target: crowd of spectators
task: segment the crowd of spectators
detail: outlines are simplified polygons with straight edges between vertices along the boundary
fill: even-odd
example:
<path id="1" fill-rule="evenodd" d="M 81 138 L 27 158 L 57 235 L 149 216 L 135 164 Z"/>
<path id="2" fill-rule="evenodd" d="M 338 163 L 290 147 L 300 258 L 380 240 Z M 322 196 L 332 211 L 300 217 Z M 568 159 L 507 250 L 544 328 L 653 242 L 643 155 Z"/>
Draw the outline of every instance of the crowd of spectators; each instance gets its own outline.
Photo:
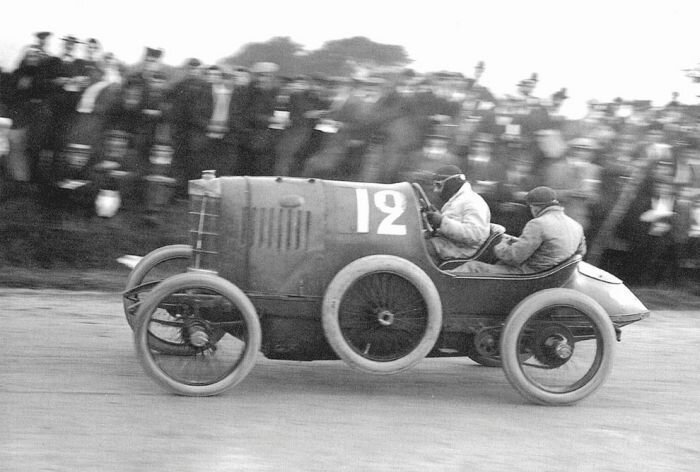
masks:
<path id="1" fill-rule="evenodd" d="M 683 272 L 700 270 L 700 115 L 694 106 L 681 104 L 675 95 L 665 107 L 653 107 L 646 101 L 590 102 L 588 114 L 583 120 L 568 121 L 559 112 L 567 96 L 565 87 L 545 99 L 536 96 L 537 73 L 516 83 L 513 94 L 496 95 L 479 82 L 485 64 L 477 64 L 471 77 L 447 71 L 419 75 L 410 69 L 371 71 L 340 78 L 316 75 L 282 76 L 275 63 L 261 62 L 248 67 L 208 66 L 193 58 L 177 69 L 164 69 L 161 49 L 146 48 L 140 64 L 126 68 L 95 39 L 62 38 L 63 52 L 59 57 L 47 54 L 45 44 L 51 33 L 37 33 L 37 42 L 27 48 L 17 69 L 2 74 L 0 85 L 0 154 L 5 178 L 28 184 L 40 199 L 91 205 L 107 217 L 120 207 L 154 210 L 174 198 L 186 198 L 187 180 L 199 177 L 204 170 L 215 170 L 218 175 L 276 175 L 390 183 L 405 180 L 427 182 L 437 167 L 457 164 L 491 207 L 493 221 L 504 225 L 510 234 L 517 234 L 529 217 L 523 210 L 525 193 L 540 184 L 555 189 L 567 213 L 584 227 L 589 248 L 588 259 L 634 282 L 648 284 L 677 280 Z M 112 204 L 93 206 L 101 199 Z"/>

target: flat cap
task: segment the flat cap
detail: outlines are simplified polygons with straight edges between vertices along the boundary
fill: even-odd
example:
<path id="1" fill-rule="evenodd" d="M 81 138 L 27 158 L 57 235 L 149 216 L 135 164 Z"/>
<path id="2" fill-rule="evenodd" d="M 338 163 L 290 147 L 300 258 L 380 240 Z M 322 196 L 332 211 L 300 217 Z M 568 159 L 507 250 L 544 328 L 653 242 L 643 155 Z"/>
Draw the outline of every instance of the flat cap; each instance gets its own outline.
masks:
<path id="1" fill-rule="evenodd" d="M 63 41 L 73 43 L 80 44 L 81 42 L 79 39 L 74 36 L 70 35 L 68 35 L 61 38 Z"/>
<path id="2" fill-rule="evenodd" d="M 540 186 L 533 189 L 526 195 L 526 200 L 529 205 L 542 205 L 557 204 L 559 203 L 556 196 L 556 192 L 552 189 L 548 187 L 544 186 Z"/>

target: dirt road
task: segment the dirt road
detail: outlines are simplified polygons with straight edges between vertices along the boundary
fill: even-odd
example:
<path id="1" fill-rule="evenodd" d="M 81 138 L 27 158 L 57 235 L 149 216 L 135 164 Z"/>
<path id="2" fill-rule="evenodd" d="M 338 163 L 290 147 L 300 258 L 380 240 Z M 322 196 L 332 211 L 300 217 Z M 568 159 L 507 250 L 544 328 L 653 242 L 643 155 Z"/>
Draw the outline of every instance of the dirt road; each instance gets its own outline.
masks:
<path id="1" fill-rule="evenodd" d="M 134 354 L 131 333 L 122 315 L 119 294 L 51 291 L 0 290 L 0 471 L 209 471 L 371 471 L 495 471 L 499 470 L 546 471 L 700 471 L 700 311 L 659 311 L 647 320 L 623 329 L 611 377 L 595 395 L 572 407 L 553 408 L 529 405 L 510 387 L 500 369 L 484 368 L 466 359 L 428 359 L 409 372 L 384 378 L 355 372 L 339 361 L 306 363 L 260 360 L 250 375 L 235 389 L 215 398 L 188 398 L 169 395 L 143 373 Z"/>

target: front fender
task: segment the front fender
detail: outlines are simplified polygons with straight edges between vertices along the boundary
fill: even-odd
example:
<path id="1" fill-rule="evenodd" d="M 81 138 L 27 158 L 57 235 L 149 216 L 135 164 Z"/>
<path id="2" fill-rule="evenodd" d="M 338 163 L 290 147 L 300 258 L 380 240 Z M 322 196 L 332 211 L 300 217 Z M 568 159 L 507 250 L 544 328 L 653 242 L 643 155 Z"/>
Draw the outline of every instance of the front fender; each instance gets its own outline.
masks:
<path id="1" fill-rule="evenodd" d="M 649 316 L 649 311 L 645 306 L 620 279 L 607 272 L 585 262 L 580 262 L 576 270 L 563 287 L 573 289 L 589 296 L 599 303 L 606 311 L 614 324 L 619 327 L 641 320 Z"/>

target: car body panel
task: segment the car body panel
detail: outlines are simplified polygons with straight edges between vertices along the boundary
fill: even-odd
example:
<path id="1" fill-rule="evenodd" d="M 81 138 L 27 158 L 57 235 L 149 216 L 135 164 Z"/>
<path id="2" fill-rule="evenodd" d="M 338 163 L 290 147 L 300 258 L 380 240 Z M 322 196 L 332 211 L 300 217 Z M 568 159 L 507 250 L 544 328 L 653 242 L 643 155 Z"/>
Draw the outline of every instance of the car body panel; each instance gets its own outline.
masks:
<path id="1" fill-rule="evenodd" d="M 322 300 L 329 283 L 338 272 L 350 263 L 365 256 L 383 254 L 404 258 L 422 269 L 436 286 L 442 302 L 444 339 L 450 333 L 473 333 L 483 327 L 501 324 L 514 307 L 530 294 L 547 288 L 566 287 L 585 293 L 601 304 L 616 325 L 620 326 L 647 316 L 648 310 L 618 278 L 583 262 L 576 256 L 546 272 L 528 275 L 487 276 L 479 274 L 457 276 L 439 269 L 428 253 L 427 240 L 419 203 L 413 187 L 408 183 L 385 184 L 274 177 L 223 177 L 190 182 L 190 198 L 206 194 L 220 201 L 217 254 L 212 266 L 200 268 L 218 271 L 219 275 L 235 284 L 249 296 L 261 316 L 266 354 L 270 357 L 305 359 L 334 358 L 324 339 L 320 321 Z M 196 233 L 196 205 L 193 205 L 192 233 Z"/>

